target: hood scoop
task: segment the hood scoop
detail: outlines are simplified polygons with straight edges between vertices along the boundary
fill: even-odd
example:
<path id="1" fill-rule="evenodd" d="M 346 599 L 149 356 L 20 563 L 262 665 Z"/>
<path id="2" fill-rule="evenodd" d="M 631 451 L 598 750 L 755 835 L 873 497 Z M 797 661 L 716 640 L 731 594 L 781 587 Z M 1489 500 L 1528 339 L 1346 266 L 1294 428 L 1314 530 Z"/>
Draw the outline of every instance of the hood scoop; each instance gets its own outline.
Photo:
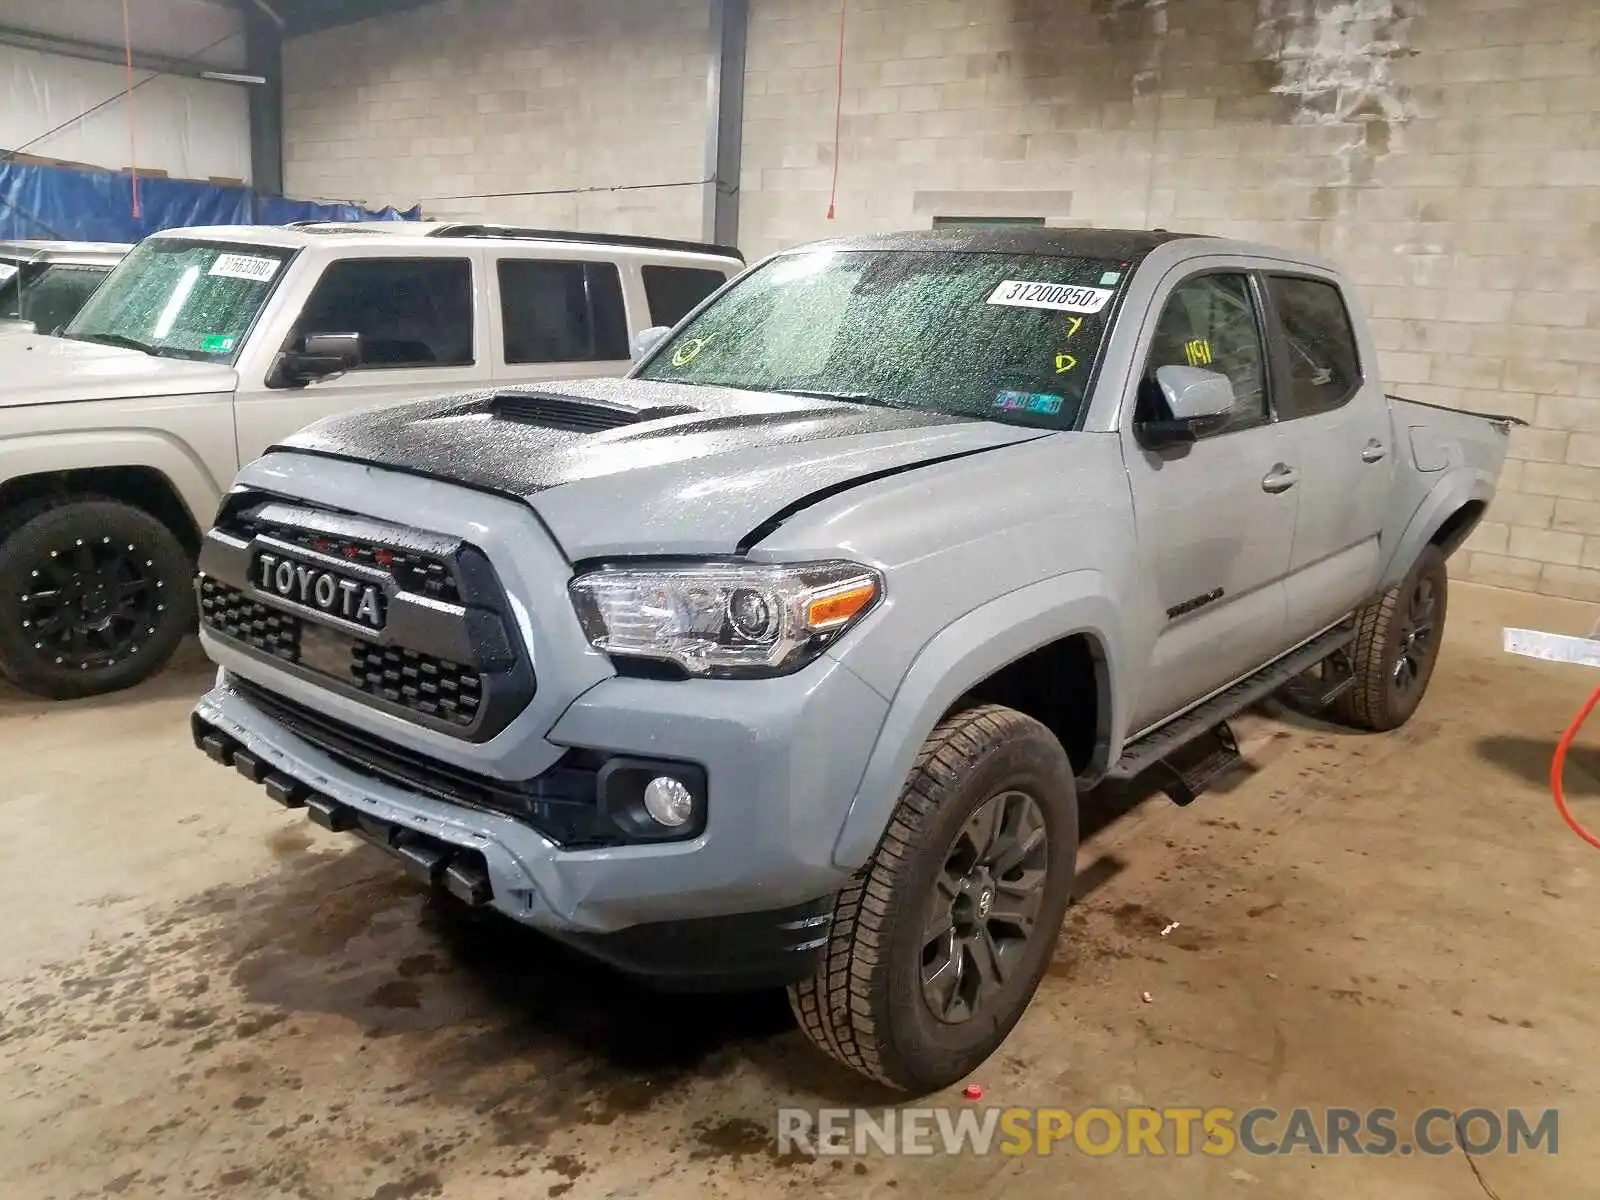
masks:
<path id="1" fill-rule="evenodd" d="M 497 419 L 577 433 L 596 433 L 654 420 L 697 413 L 699 409 L 686 405 L 631 408 L 598 401 L 549 393 L 509 391 L 495 394 L 490 401 L 490 412 Z"/>

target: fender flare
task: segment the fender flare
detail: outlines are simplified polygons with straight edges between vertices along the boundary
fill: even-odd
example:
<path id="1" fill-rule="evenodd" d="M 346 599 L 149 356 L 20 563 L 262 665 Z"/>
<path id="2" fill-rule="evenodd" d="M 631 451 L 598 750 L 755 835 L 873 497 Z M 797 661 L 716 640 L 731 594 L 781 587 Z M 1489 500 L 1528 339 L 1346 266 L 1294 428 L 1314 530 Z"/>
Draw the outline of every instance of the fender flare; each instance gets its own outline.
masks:
<path id="1" fill-rule="evenodd" d="M 1055 577 L 1003 595 L 968 613 L 936 634 L 919 652 L 897 687 L 834 847 L 834 864 L 852 872 L 867 862 L 881 838 L 923 742 L 952 704 L 979 682 L 1005 666 L 1050 643 L 1077 634 L 1087 634 L 1099 644 L 1102 697 L 1101 727 L 1116 729 L 1119 715 L 1110 709 L 1117 690 L 1112 681 L 1113 664 L 1123 661 L 1121 622 L 1115 603 L 1109 599 L 1106 578 L 1097 570 L 1084 570 Z"/>
<path id="2" fill-rule="evenodd" d="M 1488 475 L 1472 468 L 1457 468 L 1435 485 L 1413 514 L 1386 562 L 1378 592 L 1382 594 L 1403 580 L 1422 551 L 1453 514 L 1474 501 L 1487 505 L 1494 497 L 1494 479 Z"/>
<path id="3" fill-rule="evenodd" d="M 203 531 L 219 507 L 224 491 L 192 449 L 177 439 L 156 431 L 126 428 L 77 430 L 0 439 L 0 485 L 15 479 L 75 470 L 115 468 L 142 468 L 159 472 L 186 507 L 197 528 Z"/>

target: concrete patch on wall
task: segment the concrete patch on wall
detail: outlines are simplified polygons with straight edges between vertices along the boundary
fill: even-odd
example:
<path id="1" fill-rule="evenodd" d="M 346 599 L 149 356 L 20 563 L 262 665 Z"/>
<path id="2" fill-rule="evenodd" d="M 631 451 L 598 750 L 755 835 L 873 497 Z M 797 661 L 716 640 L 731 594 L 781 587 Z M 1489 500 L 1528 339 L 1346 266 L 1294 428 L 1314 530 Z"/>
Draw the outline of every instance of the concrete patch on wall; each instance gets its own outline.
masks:
<path id="1" fill-rule="evenodd" d="M 1284 97 L 1291 107 L 1291 120 L 1301 124 L 1331 124 L 1378 120 L 1395 126 L 1413 116 L 1409 95 L 1394 75 L 1393 60 L 1411 53 L 1408 40 L 1413 11 L 1412 0 L 1257 0 L 1256 49 L 1276 79 L 1269 90 Z"/>

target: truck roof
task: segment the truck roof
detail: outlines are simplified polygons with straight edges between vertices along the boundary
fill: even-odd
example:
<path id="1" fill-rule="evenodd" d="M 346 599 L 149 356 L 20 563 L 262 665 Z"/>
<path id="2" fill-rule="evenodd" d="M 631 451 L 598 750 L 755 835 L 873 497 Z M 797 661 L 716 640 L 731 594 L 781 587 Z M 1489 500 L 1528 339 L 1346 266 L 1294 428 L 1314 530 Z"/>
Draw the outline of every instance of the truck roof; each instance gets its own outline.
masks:
<path id="1" fill-rule="evenodd" d="M 639 235 L 539 229 L 478 223 L 431 221 L 365 221 L 357 222 L 303 222 L 286 225 L 229 225 L 166 230 L 152 237 L 178 237 L 197 240 L 241 242 L 287 248 L 302 248 L 336 239 L 383 237 L 411 249 L 438 249 L 440 242 L 456 243 L 492 240 L 548 243 L 590 248 L 599 246 L 715 257 L 743 262 L 743 255 L 736 247 L 686 240 Z"/>
<path id="2" fill-rule="evenodd" d="M 794 248 L 800 252 L 827 250 L 955 251 L 1112 260 L 1134 266 L 1164 245 L 1192 241 L 1194 253 L 1223 254 L 1272 258 L 1334 271 L 1332 266 L 1318 257 L 1297 251 L 1199 233 L 1173 231 L 975 224 L 914 231 L 875 234 L 826 240 Z"/>

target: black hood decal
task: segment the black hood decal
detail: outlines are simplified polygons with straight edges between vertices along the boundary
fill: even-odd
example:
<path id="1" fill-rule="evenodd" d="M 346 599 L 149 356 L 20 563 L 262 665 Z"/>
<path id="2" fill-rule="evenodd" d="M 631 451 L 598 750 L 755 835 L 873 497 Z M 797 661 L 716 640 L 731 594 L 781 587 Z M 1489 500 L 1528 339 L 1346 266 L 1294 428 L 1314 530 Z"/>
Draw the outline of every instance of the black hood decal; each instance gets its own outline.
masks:
<path id="1" fill-rule="evenodd" d="M 730 554 L 748 549 L 799 510 L 849 488 L 942 461 L 1055 435 L 1048 431 L 938 413 L 794 396 L 646 381 L 606 379 L 565 381 L 538 388 L 509 389 L 340 415 L 301 430 L 280 447 L 430 477 L 521 500 L 535 509 L 571 559 L 636 554 Z"/>

